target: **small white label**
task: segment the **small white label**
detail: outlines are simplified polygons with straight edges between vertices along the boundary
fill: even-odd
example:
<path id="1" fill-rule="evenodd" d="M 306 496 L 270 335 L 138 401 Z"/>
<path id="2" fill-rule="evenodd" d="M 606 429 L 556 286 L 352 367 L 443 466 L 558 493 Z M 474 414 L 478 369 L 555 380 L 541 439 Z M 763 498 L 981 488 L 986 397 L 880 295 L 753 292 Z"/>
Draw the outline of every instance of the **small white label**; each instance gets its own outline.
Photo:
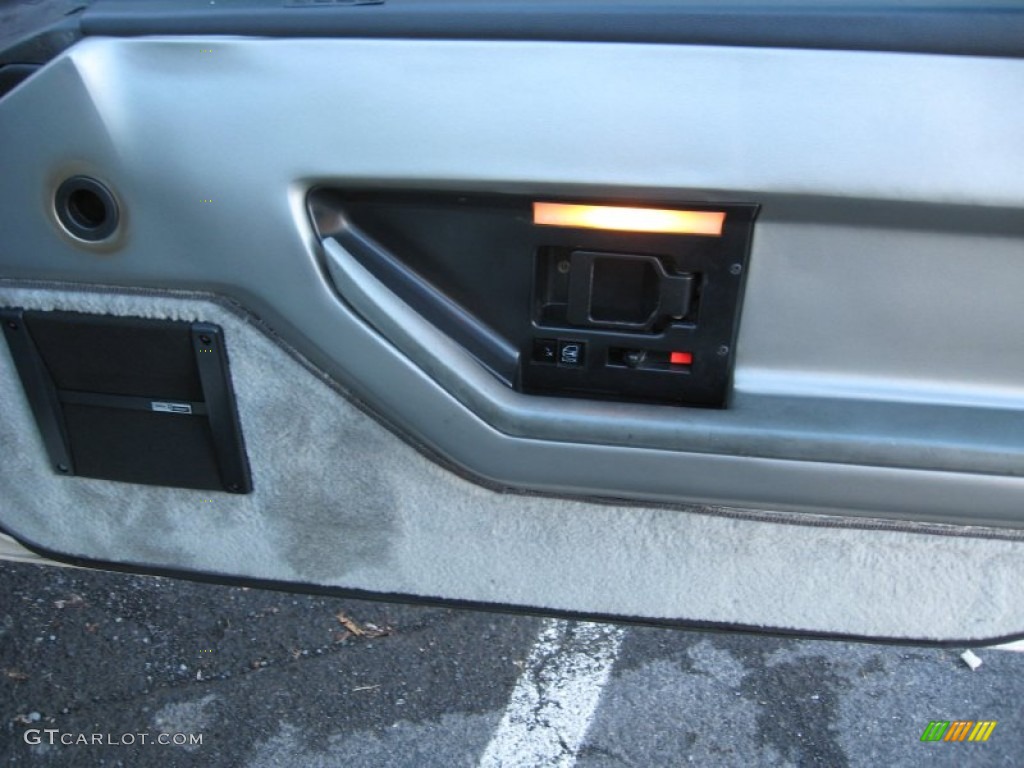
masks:
<path id="1" fill-rule="evenodd" d="M 165 402 L 157 402 L 155 401 L 151 403 L 151 410 L 159 412 L 185 414 L 192 414 L 192 407 L 188 404 Z"/>

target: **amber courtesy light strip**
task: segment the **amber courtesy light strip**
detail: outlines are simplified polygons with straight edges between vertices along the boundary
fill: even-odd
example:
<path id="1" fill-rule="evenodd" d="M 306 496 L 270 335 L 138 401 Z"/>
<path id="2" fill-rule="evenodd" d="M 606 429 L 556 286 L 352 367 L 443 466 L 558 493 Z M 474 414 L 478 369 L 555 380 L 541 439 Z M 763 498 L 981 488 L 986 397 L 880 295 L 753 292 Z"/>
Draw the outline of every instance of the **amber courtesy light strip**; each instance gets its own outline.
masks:
<path id="1" fill-rule="evenodd" d="M 533 206 L 534 223 L 540 225 L 651 233 L 721 236 L 726 213 L 717 211 L 693 211 L 662 209 L 535 202 Z"/>

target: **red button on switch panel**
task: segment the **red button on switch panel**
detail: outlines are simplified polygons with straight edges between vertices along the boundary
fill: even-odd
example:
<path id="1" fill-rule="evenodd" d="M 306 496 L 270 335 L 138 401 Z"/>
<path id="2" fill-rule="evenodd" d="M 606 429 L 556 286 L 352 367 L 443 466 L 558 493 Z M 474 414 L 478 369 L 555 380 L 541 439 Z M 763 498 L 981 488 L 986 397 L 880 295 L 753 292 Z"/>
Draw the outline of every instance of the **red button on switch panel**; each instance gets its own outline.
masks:
<path id="1" fill-rule="evenodd" d="M 692 365 L 693 357 L 692 353 L 686 352 L 680 352 L 671 352 L 669 363 L 675 365 Z"/>

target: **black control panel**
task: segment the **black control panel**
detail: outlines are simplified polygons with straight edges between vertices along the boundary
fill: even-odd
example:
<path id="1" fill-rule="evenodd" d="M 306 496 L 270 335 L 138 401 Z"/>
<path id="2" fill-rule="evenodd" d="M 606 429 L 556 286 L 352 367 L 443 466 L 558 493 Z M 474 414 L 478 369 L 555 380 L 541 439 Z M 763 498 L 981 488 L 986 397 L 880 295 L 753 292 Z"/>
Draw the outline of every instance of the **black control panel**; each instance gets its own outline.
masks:
<path id="1" fill-rule="evenodd" d="M 726 406 L 756 205 L 653 201 L 559 200 L 532 197 L 319 190 L 310 197 L 311 214 L 321 236 L 334 237 L 357 259 L 412 307 L 462 345 L 506 383 L 526 393 L 713 407 Z M 547 219 L 544 205 L 565 216 Z"/>

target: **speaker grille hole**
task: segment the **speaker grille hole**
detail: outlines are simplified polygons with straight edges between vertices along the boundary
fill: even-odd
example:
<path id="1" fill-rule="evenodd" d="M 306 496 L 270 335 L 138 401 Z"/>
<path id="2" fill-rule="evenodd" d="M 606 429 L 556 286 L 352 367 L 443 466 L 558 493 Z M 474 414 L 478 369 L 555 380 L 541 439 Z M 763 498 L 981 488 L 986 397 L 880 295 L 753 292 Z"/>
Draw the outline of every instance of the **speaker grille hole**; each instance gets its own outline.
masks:
<path id="1" fill-rule="evenodd" d="M 99 227 L 106 221 L 107 215 L 106 207 L 102 199 L 92 191 L 87 189 L 77 189 L 69 195 L 68 204 L 69 215 L 76 223 L 85 228 L 92 229 Z"/>
<path id="2" fill-rule="evenodd" d="M 97 241 L 107 238 L 114 232 L 118 223 L 118 209 L 116 201 L 108 188 L 95 179 L 85 176 L 75 176 L 64 181 L 57 190 L 55 201 L 55 207 L 58 218 L 65 229 L 74 236 L 82 240 Z"/>

